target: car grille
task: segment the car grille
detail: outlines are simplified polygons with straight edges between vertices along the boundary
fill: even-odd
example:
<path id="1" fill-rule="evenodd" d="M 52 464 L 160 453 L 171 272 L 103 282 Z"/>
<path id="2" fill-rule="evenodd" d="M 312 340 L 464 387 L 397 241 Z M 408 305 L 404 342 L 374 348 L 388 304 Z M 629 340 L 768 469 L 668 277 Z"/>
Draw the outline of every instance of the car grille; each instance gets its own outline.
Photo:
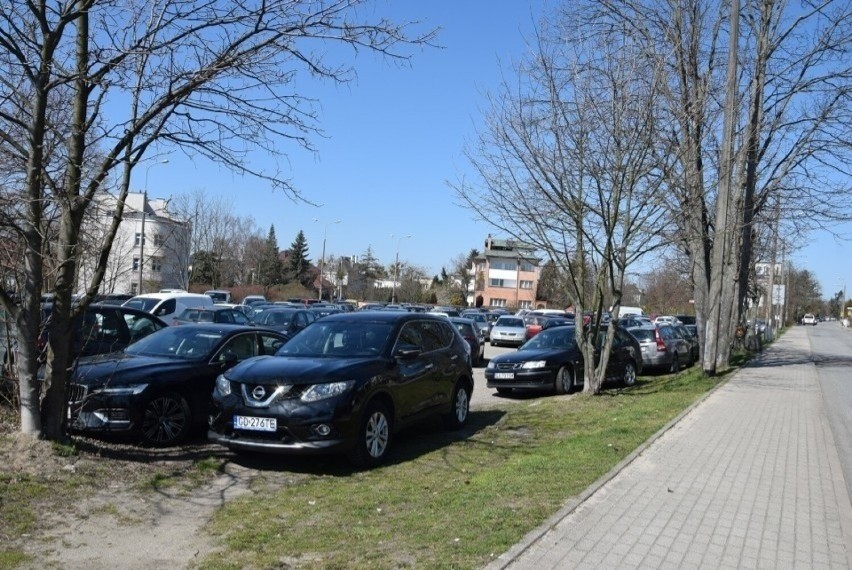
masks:
<path id="1" fill-rule="evenodd" d="M 496 363 L 496 369 L 502 371 L 516 370 L 521 368 L 522 363 Z"/>
<path id="2" fill-rule="evenodd" d="M 86 398 L 88 391 L 88 387 L 84 385 L 76 384 L 70 384 L 68 388 L 68 401 L 73 404 L 82 402 Z"/>
<path id="3" fill-rule="evenodd" d="M 276 384 L 259 384 L 249 383 L 247 384 L 241 384 L 241 392 L 244 403 L 251 407 L 266 407 L 277 401 L 289 399 L 295 399 L 300 397 L 305 387 L 286 384 L 282 385 Z"/>

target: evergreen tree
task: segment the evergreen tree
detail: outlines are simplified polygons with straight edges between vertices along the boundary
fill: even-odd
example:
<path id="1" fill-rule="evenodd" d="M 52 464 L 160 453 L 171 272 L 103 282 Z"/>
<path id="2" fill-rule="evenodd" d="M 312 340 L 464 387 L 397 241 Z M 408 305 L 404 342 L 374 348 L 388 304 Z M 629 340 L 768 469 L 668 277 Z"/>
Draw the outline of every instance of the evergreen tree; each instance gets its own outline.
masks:
<path id="1" fill-rule="evenodd" d="M 300 230 L 294 240 L 290 247 L 288 262 L 288 273 L 294 279 L 299 280 L 302 284 L 307 286 L 309 275 L 309 271 L 312 266 L 310 261 L 307 256 L 308 250 L 307 242 L 304 233 Z"/>
<path id="2" fill-rule="evenodd" d="M 537 290 L 536 299 L 547 302 L 548 306 L 562 308 L 568 306 L 570 302 L 567 297 L 567 287 L 564 278 L 560 273 L 555 263 L 550 259 L 542 268 L 539 278 Z"/>
<path id="3" fill-rule="evenodd" d="M 263 246 L 263 251 L 260 260 L 258 271 L 258 279 L 260 284 L 267 288 L 282 281 L 282 265 L 279 256 L 279 251 L 274 225 L 271 225 L 266 239 Z"/>

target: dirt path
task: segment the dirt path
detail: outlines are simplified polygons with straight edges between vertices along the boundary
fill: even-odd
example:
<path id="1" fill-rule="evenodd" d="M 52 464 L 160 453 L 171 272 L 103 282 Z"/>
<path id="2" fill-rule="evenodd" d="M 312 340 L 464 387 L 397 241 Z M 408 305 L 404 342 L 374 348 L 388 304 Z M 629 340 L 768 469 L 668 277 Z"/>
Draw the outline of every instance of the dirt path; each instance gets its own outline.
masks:
<path id="1" fill-rule="evenodd" d="M 186 568 L 212 551 L 214 545 L 209 537 L 201 530 L 213 513 L 227 501 L 248 491 L 256 471 L 228 462 L 222 475 L 190 491 L 179 489 L 149 490 L 127 490 L 121 482 L 108 484 L 78 505 L 76 516 L 65 516 L 65 520 L 56 519 L 45 527 L 45 533 L 27 549 L 33 557 L 32 569 L 45 567 L 98 569 L 103 568 L 146 569 L 159 567 Z"/>

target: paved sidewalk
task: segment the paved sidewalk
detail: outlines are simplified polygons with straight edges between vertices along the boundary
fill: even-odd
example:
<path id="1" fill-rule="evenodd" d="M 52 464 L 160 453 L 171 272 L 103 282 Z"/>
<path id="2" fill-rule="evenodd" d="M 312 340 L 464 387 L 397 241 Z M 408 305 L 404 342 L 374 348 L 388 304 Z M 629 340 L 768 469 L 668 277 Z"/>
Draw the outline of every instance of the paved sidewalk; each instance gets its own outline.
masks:
<path id="1" fill-rule="evenodd" d="M 755 361 L 706 398 L 581 503 L 568 506 L 489 565 L 488 569 L 612 568 L 852 568 L 852 509 L 832 434 L 826 420 L 806 330 L 794 326 Z"/>

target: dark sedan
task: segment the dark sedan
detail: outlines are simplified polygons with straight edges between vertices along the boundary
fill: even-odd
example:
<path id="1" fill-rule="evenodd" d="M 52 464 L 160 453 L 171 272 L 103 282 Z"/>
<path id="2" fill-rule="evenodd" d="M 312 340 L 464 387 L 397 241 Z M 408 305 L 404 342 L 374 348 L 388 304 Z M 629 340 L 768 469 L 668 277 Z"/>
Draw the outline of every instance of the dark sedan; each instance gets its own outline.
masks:
<path id="1" fill-rule="evenodd" d="M 279 332 L 251 327 L 221 324 L 202 324 L 164 328 L 127 347 L 124 351 L 79 359 L 70 382 L 69 410 L 72 430 L 79 433 L 128 433 L 149 445 L 173 445 L 186 438 L 193 428 L 204 425 L 216 376 L 243 360 L 259 355 L 274 354 L 287 338 Z"/>
<path id="2" fill-rule="evenodd" d="M 448 428 L 459 428 L 467 421 L 473 385 L 468 346 L 446 318 L 426 314 L 392 311 L 359 311 L 326 316 L 298 333 L 274 356 L 251 359 L 220 375 L 213 395 L 214 407 L 210 417 L 210 439 L 235 450 L 301 453 L 346 452 L 355 466 L 373 466 L 385 460 L 394 434 L 399 428 L 430 416 L 441 415 Z"/>
<path id="3" fill-rule="evenodd" d="M 560 326 L 544 330 L 522 345 L 517 351 L 502 354 L 490 359 L 485 371 L 487 387 L 496 389 L 499 394 L 506 394 L 517 388 L 552 389 L 558 394 L 568 393 L 583 383 L 583 357 L 575 340 L 575 328 L 571 326 Z M 616 329 L 612 352 L 607 365 L 607 378 L 621 380 L 626 387 L 633 385 L 642 366 L 640 347 L 634 338 L 621 329 Z"/>
<path id="4" fill-rule="evenodd" d="M 449 317 L 449 320 L 469 345 L 471 350 L 471 363 L 473 367 L 477 367 L 481 365 L 484 359 L 485 343 L 482 333 L 477 326 L 476 322 L 471 319 L 458 317 Z"/>

